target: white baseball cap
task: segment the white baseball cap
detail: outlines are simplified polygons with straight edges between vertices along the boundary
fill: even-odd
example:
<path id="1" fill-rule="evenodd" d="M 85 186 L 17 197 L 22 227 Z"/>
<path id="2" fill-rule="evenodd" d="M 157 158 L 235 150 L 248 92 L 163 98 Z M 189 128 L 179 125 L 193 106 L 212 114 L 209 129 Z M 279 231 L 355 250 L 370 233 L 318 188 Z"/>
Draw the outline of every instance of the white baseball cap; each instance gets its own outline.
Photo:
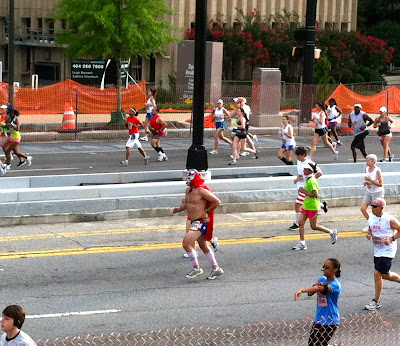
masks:
<path id="1" fill-rule="evenodd" d="M 216 102 L 219 103 L 223 104 L 223 100 L 221 99 L 220 99 Z"/>
<path id="2" fill-rule="evenodd" d="M 355 109 L 355 107 L 359 107 L 361 109 L 362 108 L 361 104 L 357 103 L 359 104 L 355 104 L 354 107 Z"/>
<path id="3" fill-rule="evenodd" d="M 0 106 L 1 109 L 7 109 L 8 108 L 7 105 L 4 104 Z"/>
<path id="4" fill-rule="evenodd" d="M 387 112 L 387 108 L 383 106 L 378 110 L 381 112 Z"/>

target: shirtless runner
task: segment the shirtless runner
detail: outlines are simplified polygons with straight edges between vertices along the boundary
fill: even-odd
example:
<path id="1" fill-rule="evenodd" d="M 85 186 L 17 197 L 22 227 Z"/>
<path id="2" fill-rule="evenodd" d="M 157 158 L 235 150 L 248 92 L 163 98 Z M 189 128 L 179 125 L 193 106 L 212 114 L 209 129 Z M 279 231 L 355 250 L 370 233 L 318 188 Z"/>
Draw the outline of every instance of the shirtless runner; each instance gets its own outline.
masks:
<path id="1" fill-rule="evenodd" d="M 224 271 L 218 266 L 214 252 L 208 245 L 206 241 L 212 239 L 212 228 L 208 223 L 212 224 L 214 215 L 214 210 L 220 205 L 220 201 L 210 190 L 204 183 L 204 179 L 197 170 L 191 169 L 188 172 L 186 185 L 190 186 L 186 189 L 185 198 L 182 202 L 181 206 L 173 209 L 173 213 L 177 213 L 184 210 L 188 210 L 188 216 L 191 221 L 191 225 L 182 242 L 183 247 L 186 251 L 193 265 L 192 270 L 185 276 L 188 278 L 194 278 L 199 275 L 203 274 L 203 270 L 199 266 L 197 253 L 194 246 L 196 240 L 199 246 L 209 260 L 212 267 L 211 274 L 206 278 L 212 280 L 222 275 Z"/>

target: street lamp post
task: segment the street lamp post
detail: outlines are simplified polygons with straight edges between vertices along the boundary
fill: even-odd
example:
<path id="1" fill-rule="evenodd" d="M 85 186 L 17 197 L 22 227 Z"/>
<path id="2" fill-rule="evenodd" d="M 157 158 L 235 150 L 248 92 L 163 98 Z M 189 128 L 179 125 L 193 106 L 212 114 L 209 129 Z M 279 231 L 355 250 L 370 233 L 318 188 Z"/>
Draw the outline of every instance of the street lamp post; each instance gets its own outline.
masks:
<path id="1" fill-rule="evenodd" d="M 204 128 L 204 98 L 205 78 L 206 56 L 206 36 L 207 14 L 207 1 L 201 0 L 196 0 L 195 38 L 194 79 L 194 90 L 192 111 L 193 113 L 193 135 L 192 144 L 188 151 L 186 166 L 187 170 L 193 168 L 202 171 L 208 170 L 207 152 L 203 144 Z"/>
<path id="2" fill-rule="evenodd" d="M 309 118 L 312 112 L 313 92 L 314 66 L 315 52 L 316 18 L 317 4 L 317 0 L 307 0 L 306 19 L 304 34 L 303 53 L 303 74 L 302 89 L 300 105 L 300 119 L 303 123 Z"/>

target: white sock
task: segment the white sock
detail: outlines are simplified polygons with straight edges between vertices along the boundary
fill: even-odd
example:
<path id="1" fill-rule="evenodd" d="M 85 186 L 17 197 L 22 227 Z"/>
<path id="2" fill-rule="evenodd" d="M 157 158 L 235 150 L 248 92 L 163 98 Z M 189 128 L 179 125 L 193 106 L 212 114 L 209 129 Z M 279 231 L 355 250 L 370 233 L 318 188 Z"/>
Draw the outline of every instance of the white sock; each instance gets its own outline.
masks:
<path id="1" fill-rule="evenodd" d="M 295 224 L 298 225 L 299 225 L 299 220 L 301 213 L 300 212 L 296 212 Z"/>
<path id="2" fill-rule="evenodd" d="M 303 245 L 305 245 L 305 241 L 304 240 L 300 240 L 300 243 Z"/>

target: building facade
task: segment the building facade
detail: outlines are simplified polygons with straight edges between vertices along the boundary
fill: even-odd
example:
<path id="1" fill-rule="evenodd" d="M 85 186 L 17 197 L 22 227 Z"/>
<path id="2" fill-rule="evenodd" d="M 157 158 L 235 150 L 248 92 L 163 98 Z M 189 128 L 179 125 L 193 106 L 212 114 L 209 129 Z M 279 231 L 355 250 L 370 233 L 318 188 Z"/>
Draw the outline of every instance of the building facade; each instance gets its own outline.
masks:
<path id="1" fill-rule="evenodd" d="M 67 27 L 67 22 L 60 20 L 55 21 L 53 17 L 57 0 L 15 0 L 15 76 L 14 80 L 19 82 L 21 86 L 30 86 L 33 73 L 39 75 L 39 84 L 44 85 L 54 83 L 71 78 L 71 59 L 64 56 L 62 47 L 57 46 L 55 33 L 58 29 Z M 208 0 L 208 18 L 224 18 L 228 24 L 234 22 L 237 15 L 237 9 L 242 10 L 246 13 L 255 9 L 266 17 L 285 11 L 298 14 L 300 21 L 304 24 L 307 0 Z M 157 86 L 168 87 L 169 75 L 175 75 L 177 60 L 177 43 L 166 45 L 164 52 L 149 59 L 143 59 L 139 57 L 131 57 L 130 74 L 137 80 L 145 80 Z M 319 25 L 324 28 L 330 28 L 345 31 L 356 30 L 357 8 L 358 0 L 318 0 L 317 19 Z M 185 30 L 194 25 L 196 0 L 164 0 L 177 14 L 166 19 L 174 26 L 183 30 L 175 33 L 179 38 L 183 38 Z M 0 60 L 2 64 L 2 79 L 7 82 L 8 62 L 8 1 L 1 1 L 0 6 Z"/>

